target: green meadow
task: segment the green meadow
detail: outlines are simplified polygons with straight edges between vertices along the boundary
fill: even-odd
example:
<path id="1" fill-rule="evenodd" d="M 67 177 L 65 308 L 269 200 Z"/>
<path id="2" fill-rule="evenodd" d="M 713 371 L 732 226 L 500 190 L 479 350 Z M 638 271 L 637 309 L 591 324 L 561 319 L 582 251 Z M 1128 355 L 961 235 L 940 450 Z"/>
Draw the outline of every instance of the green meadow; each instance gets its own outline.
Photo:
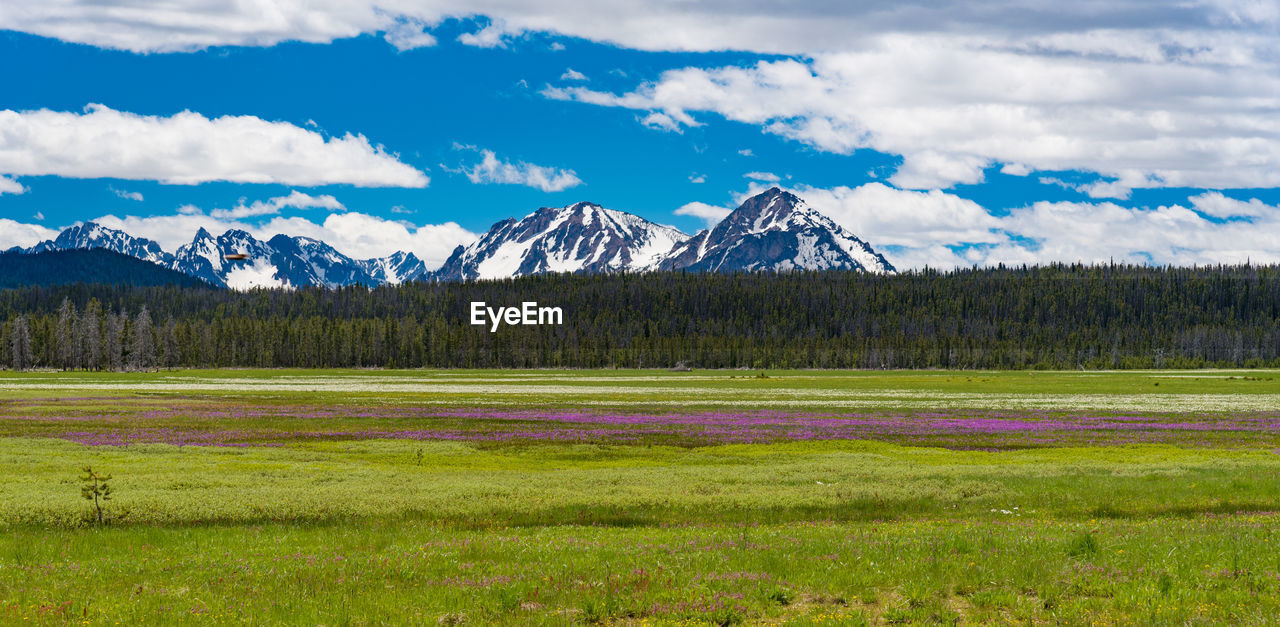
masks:
<path id="1" fill-rule="evenodd" d="M 551 371 L 222 370 L 145 373 L 0 373 L 0 622 L 22 624 L 753 624 L 1276 624 L 1280 619 L 1280 372 L 1259 370 L 1079 372 Z M 81 492 L 84 466 L 112 476 L 102 521 Z"/>

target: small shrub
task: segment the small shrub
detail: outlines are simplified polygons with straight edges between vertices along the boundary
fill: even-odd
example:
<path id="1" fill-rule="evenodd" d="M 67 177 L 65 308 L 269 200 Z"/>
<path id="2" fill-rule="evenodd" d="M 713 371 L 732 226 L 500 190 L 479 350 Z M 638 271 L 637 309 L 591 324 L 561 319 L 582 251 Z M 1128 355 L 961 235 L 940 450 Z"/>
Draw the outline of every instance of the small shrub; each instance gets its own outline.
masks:
<path id="1" fill-rule="evenodd" d="M 112 478 L 110 474 L 100 474 L 96 472 L 89 465 L 82 468 L 83 474 L 80 479 L 82 483 L 81 490 L 82 498 L 92 502 L 93 508 L 92 513 L 95 517 L 98 524 L 104 524 L 108 518 L 105 511 L 107 502 L 111 499 L 112 489 L 109 482 Z"/>

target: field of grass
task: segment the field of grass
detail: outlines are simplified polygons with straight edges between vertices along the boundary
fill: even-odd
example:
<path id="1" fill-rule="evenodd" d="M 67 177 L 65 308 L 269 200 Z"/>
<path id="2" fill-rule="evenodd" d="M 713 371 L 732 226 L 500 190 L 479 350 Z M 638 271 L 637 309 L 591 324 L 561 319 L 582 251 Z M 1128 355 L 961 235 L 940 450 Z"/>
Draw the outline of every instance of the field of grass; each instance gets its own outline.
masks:
<path id="1" fill-rule="evenodd" d="M 1280 371 L 1031 372 L 269 371 L 232 370 L 140 374 L 0 373 L 0 622 L 21 624 L 258 623 L 357 624 L 756 624 L 1012 623 L 1275 624 L 1280 617 Z M 114 474 L 102 525 L 81 495 L 80 468 Z"/>

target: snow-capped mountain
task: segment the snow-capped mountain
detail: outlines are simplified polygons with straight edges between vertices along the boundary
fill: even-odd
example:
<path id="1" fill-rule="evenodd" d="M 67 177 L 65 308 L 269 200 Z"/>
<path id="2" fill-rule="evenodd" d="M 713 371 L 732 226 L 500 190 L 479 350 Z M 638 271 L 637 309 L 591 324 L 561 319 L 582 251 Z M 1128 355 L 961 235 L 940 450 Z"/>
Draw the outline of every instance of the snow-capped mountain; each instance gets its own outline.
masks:
<path id="1" fill-rule="evenodd" d="M 155 242 L 89 222 L 66 229 L 55 238 L 19 252 L 102 248 L 138 258 L 203 280 L 209 284 L 231 288 L 384 285 L 420 280 L 448 281 L 503 278 L 555 272 L 605 273 L 680 270 L 723 272 L 767 270 L 840 269 L 883 273 L 895 271 L 891 264 L 867 244 L 790 193 L 773 188 L 749 199 L 714 227 L 691 237 L 673 228 L 584 201 L 561 208 L 542 208 L 520 219 L 502 220 L 471 245 L 457 247 L 439 270 L 431 271 L 413 253 L 397 252 L 387 257 L 357 260 L 344 255 L 325 242 L 311 238 L 277 235 L 265 242 L 242 230 L 230 230 L 218 236 L 199 228 L 192 241 L 170 255 Z"/>
<path id="2" fill-rule="evenodd" d="M 22 252 L 35 253 L 54 250 L 105 249 L 141 259 L 167 267 L 173 259 L 155 241 L 130 235 L 122 231 L 104 227 L 94 222 L 87 222 L 66 229 L 53 239 L 38 244 Z"/>
<path id="3" fill-rule="evenodd" d="M 241 230 L 231 230 L 216 238 L 202 228 L 191 243 L 180 248 L 175 256 L 174 269 L 206 280 L 214 284 L 239 289 L 259 287 L 293 287 L 314 286 L 337 287 L 352 285 L 377 285 L 382 283 L 371 277 L 362 264 L 341 253 L 326 243 L 312 238 L 277 235 L 264 242 Z"/>
<path id="4" fill-rule="evenodd" d="M 371 285 L 375 283 L 359 263 L 336 250 L 325 242 L 305 237 L 292 237 L 281 234 L 271 238 L 267 244 L 273 251 L 270 260 L 277 270 L 278 276 L 292 285 L 319 285 L 334 287 L 358 284 Z"/>
<path id="5" fill-rule="evenodd" d="M 427 279 L 430 272 L 425 264 L 412 253 L 397 252 L 387 257 L 355 261 L 359 266 L 375 283 L 395 285 L 406 282 Z"/>
<path id="6" fill-rule="evenodd" d="M 203 280 L 212 285 L 240 289 L 259 287 L 285 287 L 366 285 L 371 286 L 422 279 L 428 274 L 425 265 L 411 253 L 398 252 L 384 258 L 355 260 L 339 252 L 325 242 L 309 238 L 278 235 L 265 242 L 242 230 L 230 230 L 216 237 L 201 227 L 191 242 L 169 255 L 153 240 L 134 237 L 124 232 L 89 222 L 68 228 L 53 239 L 19 251 L 27 253 L 60 250 L 103 248 L 141 259 Z"/>
<path id="7" fill-rule="evenodd" d="M 275 272 L 262 267 L 263 262 L 270 259 L 273 252 L 268 246 L 245 231 L 231 230 L 216 238 L 202 227 L 197 232 L 192 242 L 179 248 L 174 256 L 171 268 L 202 279 L 214 285 L 245 289 L 256 287 L 280 286 L 282 282 L 275 278 Z M 245 260 L 228 260 L 227 255 L 247 255 Z"/>
<path id="8" fill-rule="evenodd" d="M 808 205 L 798 197 L 775 187 L 748 199 L 713 228 L 702 231 L 676 246 L 657 266 L 666 270 L 719 271 L 745 271 L 768 270 L 775 271 L 844 269 L 883 273 L 895 272 L 893 266 L 866 243 Z"/>
<path id="9" fill-rule="evenodd" d="M 513 277 L 549 272 L 576 272 L 599 273 L 650 270 L 676 245 L 689 237 L 673 228 L 654 223 L 635 215 L 605 208 L 593 203 L 580 202 L 561 208 L 542 208 L 518 221 L 509 219 L 497 223 L 474 244 L 457 247 L 442 267 L 432 275 L 438 280 L 460 280 Z"/>

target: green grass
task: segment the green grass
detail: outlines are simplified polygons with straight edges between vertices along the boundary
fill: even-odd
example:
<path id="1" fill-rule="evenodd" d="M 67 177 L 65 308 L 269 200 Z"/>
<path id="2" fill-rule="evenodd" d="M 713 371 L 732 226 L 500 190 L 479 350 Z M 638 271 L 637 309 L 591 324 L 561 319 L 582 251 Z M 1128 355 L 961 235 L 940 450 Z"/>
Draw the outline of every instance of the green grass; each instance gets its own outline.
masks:
<path id="1" fill-rule="evenodd" d="M 1097 373 L 769 373 L 767 379 L 743 378 L 758 373 L 574 372 L 199 371 L 151 374 L 0 374 L 0 623 L 242 623 L 371 624 L 793 623 L 1273 624 L 1280 620 L 1280 515 L 1280 454 L 1267 426 L 1252 434 L 1229 430 L 1157 444 L 1127 444 L 1115 439 L 1004 450 L 965 450 L 960 435 L 935 448 L 898 438 L 733 444 L 385 439 L 308 439 L 306 432 L 363 425 L 397 428 L 420 419 L 345 414 L 383 406 L 584 407 L 606 412 L 735 407 L 705 403 L 722 398 L 745 410 L 766 399 L 770 408 L 812 411 L 824 398 L 879 411 L 984 408 L 1001 401 L 1078 400 L 1057 413 L 1148 401 L 1154 414 L 1207 425 L 1238 406 L 1266 419 L 1265 405 L 1280 389 L 1275 372 Z M 279 430 L 273 446 L 81 445 L 66 431 L 117 428 L 123 424 L 204 432 L 223 428 Z M 115 475 L 106 526 L 92 524 L 77 480 L 82 465 Z M 213 407 L 258 408 L 262 414 L 236 422 L 205 415 Z M 322 418 L 272 418 L 301 403 L 335 410 Z"/>

